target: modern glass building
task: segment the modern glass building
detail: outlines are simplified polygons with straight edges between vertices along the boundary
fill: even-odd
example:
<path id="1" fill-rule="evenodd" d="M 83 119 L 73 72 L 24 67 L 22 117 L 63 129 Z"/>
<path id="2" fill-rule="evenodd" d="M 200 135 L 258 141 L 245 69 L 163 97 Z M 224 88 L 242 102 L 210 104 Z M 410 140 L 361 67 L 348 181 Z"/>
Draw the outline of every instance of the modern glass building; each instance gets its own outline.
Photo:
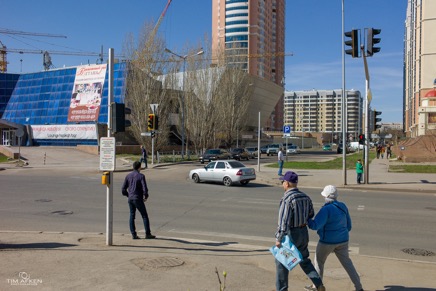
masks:
<path id="1" fill-rule="evenodd" d="M 4 73 L 0 74 L 0 128 L 3 145 L 18 145 L 19 141 L 17 131 L 23 130 L 25 134 L 22 144 L 68 146 L 83 144 L 98 145 L 99 125 L 107 124 L 108 118 L 108 72 L 105 65 L 100 65 L 107 72 L 101 73 L 101 84 L 97 83 L 91 69 L 98 65 L 85 66 L 73 67 L 19 75 Z M 124 102 L 126 79 L 126 63 L 116 63 L 114 67 L 114 102 Z M 86 76 L 86 80 L 80 79 L 81 76 Z"/>

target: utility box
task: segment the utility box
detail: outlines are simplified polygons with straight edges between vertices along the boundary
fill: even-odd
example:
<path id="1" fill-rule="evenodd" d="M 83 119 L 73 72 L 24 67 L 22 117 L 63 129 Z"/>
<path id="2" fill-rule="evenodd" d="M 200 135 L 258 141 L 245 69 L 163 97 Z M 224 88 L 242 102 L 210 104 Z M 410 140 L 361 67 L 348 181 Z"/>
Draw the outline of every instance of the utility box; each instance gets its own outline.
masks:
<path id="1" fill-rule="evenodd" d="M 109 185 L 110 183 L 110 172 L 103 172 L 102 176 L 102 180 L 101 181 L 102 185 Z"/>

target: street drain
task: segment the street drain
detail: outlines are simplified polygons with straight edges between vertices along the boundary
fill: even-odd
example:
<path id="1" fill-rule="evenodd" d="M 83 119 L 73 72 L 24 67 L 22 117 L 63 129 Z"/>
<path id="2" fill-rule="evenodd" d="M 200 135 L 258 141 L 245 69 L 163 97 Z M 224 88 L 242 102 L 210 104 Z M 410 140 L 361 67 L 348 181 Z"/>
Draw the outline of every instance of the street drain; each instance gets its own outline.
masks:
<path id="1" fill-rule="evenodd" d="M 51 214 L 58 215 L 69 215 L 73 214 L 73 211 L 63 210 L 58 210 L 60 211 L 55 211 L 51 212 Z"/>
<path id="2" fill-rule="evenodd" d="M 139 258 L 131 260 L 131 262 L 141 269 L 143 269 L 147 267 L 150 268 L 162 268 L 177 267 L 183 265 L 185 262 L 177 258 L 171 257 L 161 257 L 157 258 L 149 259 L 143 258 Z"/>
<path id="3" fill-rule="evenodd" d="M 35 202 L 50 202 L 53 200 L 47 199 L 37 199 L 39 200 L 35 200 Z"/>
<path id="4" fill-rule="evenodd" d="M 422 249 L 410 248 L 406 248 L 401 250 L 403 251 L 403 252 L 411 255 L 420 256 L 434 256 L 435 254 L 436 253 L 426 250 Z"/>
<path id="5" fill-rule="evenodd" d="M 180 266 L 184 264 L 184 261 L 181 260 L 177 258 L 169 257 L 161 257 L 159 258 L 152 259 L 145 261 L 145 264 L 150 267 L 157 268 L 171 267 L 175 267 Z"/>

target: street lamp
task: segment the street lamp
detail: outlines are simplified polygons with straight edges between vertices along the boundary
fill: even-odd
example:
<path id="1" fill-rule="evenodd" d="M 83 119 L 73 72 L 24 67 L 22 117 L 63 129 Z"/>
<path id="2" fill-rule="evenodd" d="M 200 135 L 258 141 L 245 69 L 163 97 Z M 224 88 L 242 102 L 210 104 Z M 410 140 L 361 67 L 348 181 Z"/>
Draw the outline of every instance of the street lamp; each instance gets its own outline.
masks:
<path id="1" fill-rule="evenodd" d="M 181 136 L 182 141 L 181 156 L 183 160 L 184 158 L 184 154 L 185 134 L 185 120 L 184 113 L 185 115 L 184 102 L 185 96 L 184 87 L 184 83 L 186 67 L 186 59 L 190 57 L 204 54 L 204 53 L 203 49 L 201 49 L 196 53 L 189 55 L 183 55 L 183 56 L 176 53 L 167 48 L 165 48 L 165 52 L 166 52 L 175 56 L 183 60 L 183 66 L 182 85 L 182 89 L 183 95 L 181 99 L 181 120 L 182 138 Z"/>

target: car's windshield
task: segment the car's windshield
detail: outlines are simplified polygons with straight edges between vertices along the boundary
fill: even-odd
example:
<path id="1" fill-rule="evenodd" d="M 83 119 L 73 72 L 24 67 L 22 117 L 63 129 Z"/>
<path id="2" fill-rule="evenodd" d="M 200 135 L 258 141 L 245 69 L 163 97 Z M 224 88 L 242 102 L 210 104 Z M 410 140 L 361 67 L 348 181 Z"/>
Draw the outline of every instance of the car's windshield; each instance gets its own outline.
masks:
<path id="1" fill-rule="evenodd" d="M 206 154 L 220 154 L 220 151 L 218 150 L 208 150 L 207 149 Z"/>
<path id="2" fill-rule="evenodd" d="M 229 164 L 232 168 L 241 168 L 245 167 L 245 165 L 237 161 L 230 161 Z"/>

